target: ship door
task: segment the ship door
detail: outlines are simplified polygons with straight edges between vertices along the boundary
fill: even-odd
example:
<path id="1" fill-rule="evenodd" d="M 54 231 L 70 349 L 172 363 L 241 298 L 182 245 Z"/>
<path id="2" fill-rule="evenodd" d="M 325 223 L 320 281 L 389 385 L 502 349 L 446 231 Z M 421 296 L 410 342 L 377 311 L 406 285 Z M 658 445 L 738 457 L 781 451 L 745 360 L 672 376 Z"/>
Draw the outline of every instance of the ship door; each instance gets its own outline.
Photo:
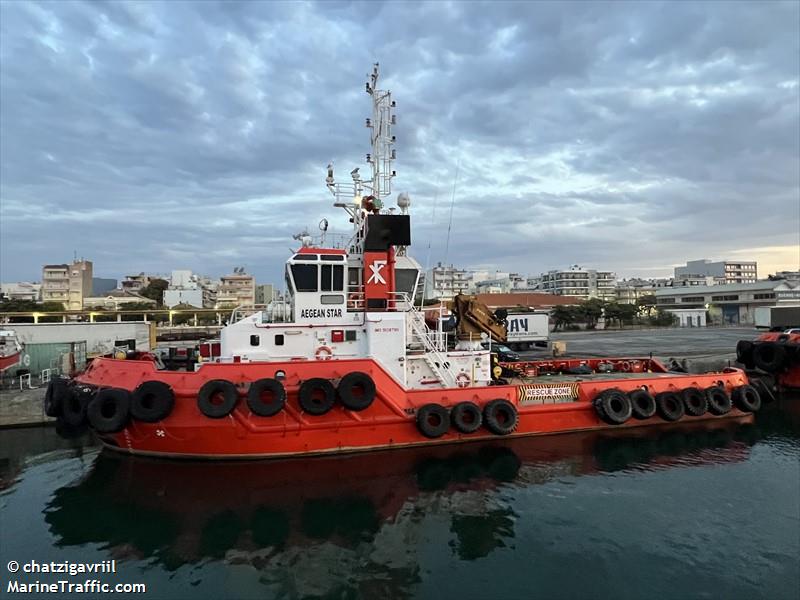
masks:
<path id="1" fill-rule="evenodd" d="M 357 267 L 349 266 L 347 270 L 347 277 L 348 281 L 347 290 L 347 310 L 351 312 L 364 310 L 365 306 L 364 297 L 363 272 L 363 268 Z"/>

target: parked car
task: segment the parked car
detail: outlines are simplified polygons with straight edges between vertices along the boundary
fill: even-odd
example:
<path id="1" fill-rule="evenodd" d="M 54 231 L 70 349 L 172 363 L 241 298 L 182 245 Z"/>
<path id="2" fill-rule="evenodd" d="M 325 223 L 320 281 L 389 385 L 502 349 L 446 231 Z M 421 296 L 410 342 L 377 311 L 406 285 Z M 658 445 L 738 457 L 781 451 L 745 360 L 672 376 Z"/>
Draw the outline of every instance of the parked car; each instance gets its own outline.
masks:
<path id="1" fill-rule="evenodd" d="M 482 345 L 484 349 L 488 349 L 492 352 L 497 354 L 499 362 L 516 362 L 521 360 L 520 355 L 503 344 L 492 343 L 490 348 L 489 342 L 483 342 Z"/>

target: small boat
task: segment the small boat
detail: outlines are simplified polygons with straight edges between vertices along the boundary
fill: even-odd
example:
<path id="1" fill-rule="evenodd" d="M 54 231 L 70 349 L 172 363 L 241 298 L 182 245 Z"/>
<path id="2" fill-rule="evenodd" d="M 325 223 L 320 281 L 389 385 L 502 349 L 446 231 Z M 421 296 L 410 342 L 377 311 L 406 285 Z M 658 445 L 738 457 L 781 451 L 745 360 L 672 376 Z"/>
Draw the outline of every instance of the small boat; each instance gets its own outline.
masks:
<path id="1" fill-rule="evenodd" d="M 22 359 L 22 347 L 18 340 L 15 332 L 10 330 L 0 330 L 0 372 L 3 372 L 19 364 Z"/>
<path id="2" fill-rule="evenodd" d="M 506 340 L 505 315 L 466 295 L 455 298 L 455 335 L 426 326 L 424 314 L 414 305 L 422 269 L 407 251 L 411 244 L 410 197 L 402 192 L 396 198 L 397 208 L 384 208 L 392 192 L 396 116 L 390 91 L 379 90 L 377 64 L 366 89 L 372 100 L 372 117 L 366 121 L 372 145 L 368 158 L 373 178 L 363 181 L 355 168 L 348 183 L 338 183 L 329 164 L 326 185 L 353 225 L 352 237 L 340 246 L 301 235 L 301 246 L 287 259 L 285 273 L 288 298 L 281 311 L 236 309 L 221 333 L 219 350 L 191 371 L 162 370 L 152 355 L 132 352 L 124 358 L 98 357 L 75 379 L 55 378 L 48 388 L 44 409 L 73 427 L 88 422 L 107 447 L 132 454 L 209 459 L 284 457 L 380 450 L 574 432 L 657 426 L 728 418 L 751 419 L 762 399 L 741 369 L 730 368 L 706 374 L 673 373 L 655 359 L 641 357 L 594 360 L 575 359 L 500 365 L 490 350 L 492 341 Z"/>

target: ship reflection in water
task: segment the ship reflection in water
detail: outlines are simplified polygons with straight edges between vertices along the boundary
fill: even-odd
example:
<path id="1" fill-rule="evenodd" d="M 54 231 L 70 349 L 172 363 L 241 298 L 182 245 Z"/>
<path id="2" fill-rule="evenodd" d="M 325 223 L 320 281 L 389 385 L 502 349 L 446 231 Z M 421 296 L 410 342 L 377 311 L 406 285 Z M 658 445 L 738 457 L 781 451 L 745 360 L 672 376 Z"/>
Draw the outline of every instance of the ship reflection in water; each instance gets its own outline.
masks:
<path id="1" fill-rule="evenodd" d="M 552 528 L 578 529 L 577 539 L 587 547 L 625 547 L 625 543 L 599 538 L 653 514 L 651 540 L 657 555 L 673 542 L 668 522 L 676 515 L 692 515 L 691 523 L 673 523 L 693 535 L 691 529 L 721 518 L 720 511 L 735 519 L 735 509 L 708 504 L 743 493 L 741 489 L 714 490 L 694 507 L 683 504 L 684 491 L 662 491 L 658 473 L 704 471 L 708 474 L 688 477 L 679 487 L 717 478 L 726 466 L 747 462 L 761 434 L 753 423 L 718 423 L 632 437 L 579 434 L 512 440 L 485 445 L 447 446 L 316 459 L 256 462 L 178 462 L 146 459 L 101 452 L 83 479 L 52 492 L 43 516 L 57 548 L 97 547 L 106 558 L 143 566 L 145 572 L 157 573 L 162 593 L 183 578 L 202 596 L 218 573 L 211 565 L 227 568 L 226 591 L 235 597 L 260 596 L 414 597 L 435 591 L 436 572 L 458 563 L 526 556 L 534 573 L 553 560 L 544 554 L 576 557 L 575 536 Z M 532 574 L 518 572 L 502 574 L 486 568 L 471 595 L 493 588 L 521 594 Z M 579 497 L 571 497 L 570 488 L 595 478 Z M 578 593 L 573 580 L 556 589 Z M 629 495 L 648 505 L 631 510 Z M 469 569 L 458 584 L 449 580 L 449 588 L 467 585 Z M 501 588 L 491 582 L 494 575 L 509 578 Z M 731 591 L 740 584 L 732 574 Z M 581 577 L 593 578 L 591 567 Z M 797 437 L 791 450 L 797 458 Z"/>

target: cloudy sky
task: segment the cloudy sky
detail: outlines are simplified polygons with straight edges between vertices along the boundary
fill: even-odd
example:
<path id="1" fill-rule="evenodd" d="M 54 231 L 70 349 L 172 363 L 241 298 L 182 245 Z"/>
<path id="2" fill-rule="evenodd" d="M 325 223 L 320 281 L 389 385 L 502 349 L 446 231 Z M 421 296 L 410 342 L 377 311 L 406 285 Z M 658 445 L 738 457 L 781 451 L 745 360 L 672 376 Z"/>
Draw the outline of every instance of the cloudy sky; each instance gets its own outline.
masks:
<path id="1" fill-rule="evenodd" d="M 363 85 L 374 61 L 380 61 L 384 87 L 391 89 L 398 106 L 396 188 L 412 194 L 414 254 L 423 264 L 445 261 L 464 267 L 487 267 L 533 274 L 574 264 L 615 270 L 622 276 L 664 276 L 684 260 L 702 258 L 758 259 L 761 276 L 778 269 L 797 269 L 800 259 L 800 3 L 648 2 L 602 3 L 339 3 L 23 2 L 0 3 L 0 275 L 3 281 L 39 280 L 43 263 L 69 261 L 75 252 L 94 261 L 95 275 L 117 277 L 140 271 L 164 273 L 181 267 L 216 276 L 242 264 L 262 282 L 278 281 L 294 234 L 326 217 L 337 230 L 348 226 L 324 186 L 325 164 L 334 159 L 340 179 L 364 161 L 369 136 L 362 124 L 371 107 Z M 454 188 L 455 199 L 449 246 L 447 231 Z"/>

